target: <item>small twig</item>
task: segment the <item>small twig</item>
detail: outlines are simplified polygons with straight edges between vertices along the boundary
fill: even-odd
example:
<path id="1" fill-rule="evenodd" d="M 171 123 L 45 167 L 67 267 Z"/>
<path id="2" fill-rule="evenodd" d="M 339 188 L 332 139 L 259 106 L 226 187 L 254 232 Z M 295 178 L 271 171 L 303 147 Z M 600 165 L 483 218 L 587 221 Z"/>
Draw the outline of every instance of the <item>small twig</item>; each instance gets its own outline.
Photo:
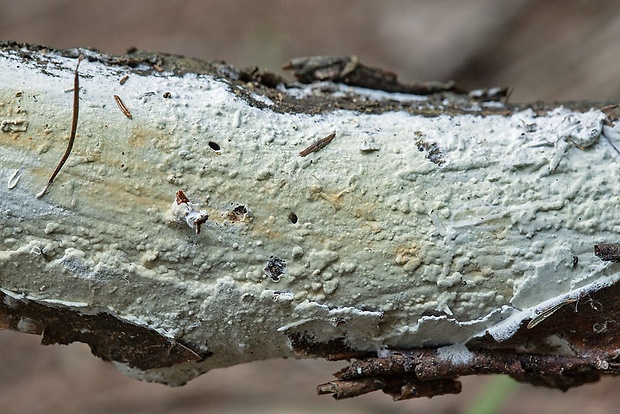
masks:
<path id="1" fill-rule="evenodd" d="M 519 381 L 565 390 L 569 388 L 596 381 L 603 375 L 618 375 L 618 367 L 609 363 L 601 365 L 601 360 L 594 357 L 579 357 L 573 356 L 519 353 L 507 350 L 466 350 L 467 360 L 455 364 L 451 359 L 442 357 L 438 349 L 426 348 L 419 348 L 396 353 L 386 357 L 359 359 L 334 374 L 337 379 L 317 386 L 318 394 L 332 394 L 337 399 L 349 398 L 378 390 L 391 395 L 396 400 L 460 393 L 461 386 L 457 379 L 461 376 L 488 374 L 507 374 Z"/>
<path id="2" fill-rule="evenodd" d="M 37 198 L 41 198 L 46 192 L 52 184 L 54 180 L 67 160 L 71 152 L 75 140 L 77 128 L 79 112 L 79 78 L 78 71 L 80 63 L 84 58 L 83 54 L 78 55 L 78 61 L 75 69 L 73 103 L 73 108 L 72 123 L 69 141 L 65 153 L 52 174 L 43 190 L 36 195 Z"/>
<path id="3" fill-rule="evenodd" d="M 299 153 L 300 157 L 305 157 L 311 153 L 316 152 L 320 150 L 326 146 L 334 139 L 336 135 L 335 133 L 331 133 L 331 134 L 324 138 L 320 139 L 309 146 L 300 152 Z"/>

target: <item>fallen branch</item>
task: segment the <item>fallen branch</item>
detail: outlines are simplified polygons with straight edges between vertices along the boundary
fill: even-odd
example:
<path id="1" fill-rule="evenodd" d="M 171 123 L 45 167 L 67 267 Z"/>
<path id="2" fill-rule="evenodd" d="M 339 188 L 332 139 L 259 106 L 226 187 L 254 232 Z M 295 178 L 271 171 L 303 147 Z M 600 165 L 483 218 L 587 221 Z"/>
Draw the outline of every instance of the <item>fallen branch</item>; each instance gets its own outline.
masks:
<path id="1" fill-rule="evenodd" d="M 394 74 L 365 66 L 354 58 L 306 58 L 289 63 L 303 85 L 257 69 L 246 70 L 169 55 L 138 53 L 117 58 L 88 50 L 59 51 L 5 42 L 0 45 L 0 175 L 8 181 L 0 189 L 0 327 L 43 335 L 43 343 L 86 342 L 97 355 L 134 378 L 178 385 L 214 368 L 267 358 L 314 357 L 357 360 L 318 390 L 341 399 L 380 389 L 399 399 L 459 392 L 458 375 L 504 373 L 526 382 L 563 389 L 596 380 L 602 375 L 617 375 L 618 263 L 594 255 L 594 245 L 613 246 L 620 223 L 616 213 L 620 128 L 614 125 L 619 109 L 606 103 L 512 105 L 505 102 L 506 88 L 466 92 L 452 83 L 400 84 Z M 66 149 L 68 136 L 73 148 L 61 172 L 43 198 L 36 197 Z M 79 129 L 71 134 L 72 98 L 66 91 L 80 97 Z M 83 53 L 77 89 L 76 62 Z"/>

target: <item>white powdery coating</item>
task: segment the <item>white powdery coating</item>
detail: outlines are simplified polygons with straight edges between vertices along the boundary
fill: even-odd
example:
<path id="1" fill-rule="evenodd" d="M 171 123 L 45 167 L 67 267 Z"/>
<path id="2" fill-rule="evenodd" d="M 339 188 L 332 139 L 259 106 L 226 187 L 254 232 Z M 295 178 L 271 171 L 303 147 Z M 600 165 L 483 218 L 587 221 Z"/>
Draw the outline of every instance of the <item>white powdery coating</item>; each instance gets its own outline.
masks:
<path id="1" fill-rule="evenodd" d="M 7 181 L 20 168 L 20 182 L 0 186 L 0 273 L 4 290 L 21 291 L 28 286 L 32 297 L 107 307 L 214 355 L 197 365 L 133 375 L 180 383 L 209 369 L 262 358 L 293 355 L 286 333 L 311 331 L 320 339 L 343 337 L 356 349 L 377 350 L 464 342 L 490 329 L 499 340 L 512 331 L 497 324 L 514 316 L 516 325 L 533 314 L 522 311 L 616 274 L 618 265 L 602 266 L 591 250 L 595 243 L 614 241 L 620 227 L 616 193 L 619 176 L 616 128 L 606 128 L 605 139 L 600 138 L 604 115 L 598 110 L 580 114 L 561 108 L 540 117 L 530 110 L 508 116 L 446 115 L 430 118 L 400 112 L 370 115 L 341 111 L 320 115 L 280 114 L 252 107 L 233 94 L 229 85 L 205 75 L 133 74 L 125 86 L 118 83 L 125 70 L 85 61 L 81 64 L 81 106 L 77 137 L 71 157 L 44 198 L 35 199 L 65 150 L 71 116 L 74 60 L 54 56 L 45 71 L 6 52 L 0 58 L 0 174 Z M 207 219 L 198 235 L 187 218 L 187 208 L 173 204 L 180 189 Z M 298 152 L 334 132 L 337 136 L 322 150 L 301 158 Z M 277 282 L 265 275 L 270 262 L 285 266 Z M 130 120 L 117 108 L 113 95 L 119 95 L 133 116 Z M 366 92 L 370 99 L 380 99 L 381 93 Z M 377 151 L 361 151 L 369 141 Z M 17 87 L 8 80 L 23 79 Z"/>
<path id="2" fill-rule="evenodd" d="M 472 364 L 471 363 L 473 360 L 474 356 L 468 349 L 464 344 L 457 344 L 459 343 L 448 346 L 441 347 L 437 349 L 437 359 L 443 362 L 447 362 L 455 366 Z"/>

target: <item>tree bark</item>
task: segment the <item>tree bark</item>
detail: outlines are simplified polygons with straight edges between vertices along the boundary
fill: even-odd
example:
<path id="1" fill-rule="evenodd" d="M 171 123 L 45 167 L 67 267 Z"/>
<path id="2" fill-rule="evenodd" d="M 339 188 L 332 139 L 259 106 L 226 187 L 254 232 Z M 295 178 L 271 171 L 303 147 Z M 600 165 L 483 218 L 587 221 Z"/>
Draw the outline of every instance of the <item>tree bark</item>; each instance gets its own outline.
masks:
<path id="1" fill-rule="evenodd" d="M 618 196 L 620 128 L 614 125 L 618 109 L 602 103 L 512 105 L 505 102 L 504 89 L 467 92 L 450 83 L 400 85 L 394 74 L 364 66 L 354 58 L 292 60 L 288 65 L 305 84 L 291 82 L 273 74 L 173 56 L 139 53 L 113 58 L 91 50 L 60 51 L 4 42 L 0 49 L 0 174 L 6 182 L 0 186 L 0 327 L 43 335 L 43 344 L 83 341 L 99 356 L 134 378 L 179 385 L 209 370 L 255 360 L 287 357 L 358 358 L 354 365 L 318 390 L 342 398 L 380 389 L 400 399 L 460 391 L 458 375 L 505 373 L 523 381 L 564 389 L 617 372 L 618 266 L 613 251 L 620 226 Z M 66 150 L 73 116 L 78 118 L 73 150 L 46 192 L 42 191 Z M 79 105 L 73 100 L 78 75 Z M 87 56 L 77 71 L 78 54 Z"/>

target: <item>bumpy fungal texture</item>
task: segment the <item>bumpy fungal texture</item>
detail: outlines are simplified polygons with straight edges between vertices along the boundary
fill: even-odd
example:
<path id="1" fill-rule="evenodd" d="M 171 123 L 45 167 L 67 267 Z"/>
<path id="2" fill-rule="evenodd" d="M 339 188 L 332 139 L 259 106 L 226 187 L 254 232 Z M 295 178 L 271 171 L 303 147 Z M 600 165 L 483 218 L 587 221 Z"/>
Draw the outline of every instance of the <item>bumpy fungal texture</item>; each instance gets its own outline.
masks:
<path id="1" fill-rule="evenodd" d="M 256 94 L 265 109 L 255 108 L 234 94 L 234 86 L 208 75 L 132 74 L 124 84 L 118 83 L 127 70 L 87 60 L 81 64 L 81 119 L 72 155 L 44 199 L 34 198 L 65 149 L 71 110 L 71 88 L 75 60 L 51 54 L 47 64 L 25 61 L 10 51 L 0 52 L 0 175 L 5 181 L 0 187 L 0 288 L 35 299 L 82 303 L 80 310 L 105 308 L 130 321 L 136 321 L 211 356 L 203 361 L 149 370 L 120 366 L 131 376 L 178 385 L 210 369 L 253 360 L 293 355 L 287 334 L 311 332 L 315 341 L 343 338 L 352 349 L 374 351 L 422 346 L 460 344 L 488 330 L 501 341 L 523 322 L 580 288 L 615 282 L 616 264 L 600 261 L 593 253 L 593 244 L 613 242 L 620 227 L 617 187 L 620 169 L 617 150 L 618 128 L 605 127 L 608 140 L 600 139 L 605 115 L 597 110 L 581 113 L 560 108 L 540 115 L 529 109 L 508 116 L 450 115 L 427 117 L 398 112 L 370 115 L 344 111 L 315 115 L 271 112 L 272 100 Z M 334 132 L 337 136 L 328 145 L 302 158 L 298 152 Z M 122 95 L 134 118 L 130 121 L 116 106 L 114 95 Z M 180 189 L 190 201 L 179 205 L 175 197 Z M 372 91 L 373 99 L 390 99 L 390 95 Z M 293 92 L 307 95 L 309 86 Z"/>

